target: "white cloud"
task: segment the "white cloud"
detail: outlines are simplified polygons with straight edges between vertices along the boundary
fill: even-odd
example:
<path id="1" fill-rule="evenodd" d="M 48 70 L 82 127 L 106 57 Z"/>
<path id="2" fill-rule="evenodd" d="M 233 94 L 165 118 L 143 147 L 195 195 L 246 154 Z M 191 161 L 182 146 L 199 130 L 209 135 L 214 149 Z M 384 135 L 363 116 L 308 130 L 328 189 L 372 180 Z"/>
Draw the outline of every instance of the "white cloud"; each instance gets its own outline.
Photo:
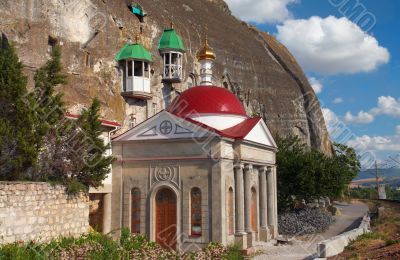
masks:
<path id="1" fill-rule="evenodd" d="M 395 136 L 373 136 L 373 137 L 366 135 L 364 135 L 360 137 L 357 137 L 354 139 L 348 141 L 347 144 L 348 145 L 354 148 L 359 151 L 377 151 L 398 152 L 400 149 L 400 138 Z"/>
<path id="2" fill-rule="evenodd" d="M 289 10 L 288 11 L 287 5 L 298 2 L 297 0 L 225 0 L 234 15 L 243 20 L 247 22 L 266 23 L 277 23 L 283 21 L 293 16 Z"/>
<path id="3" fill-rule="evenodd" d="M 378 99 L 378 103 L 376 108 L 371 109 L 371 113 L 375 114 L 376 115 L 386 115 L 396 117 L 400 117 L 400 98 L 396 100 L 394 97 L 388 96 L 380 96 Z"/>
<path id="4" fill-rule="evenodd" d="M 330 75 L 343 73 L 348 74 L 360 72 L 368 72 L 374 70 L 380 65 L 388 63 L 390 55 L 387 49 L 380 46 L 377 40 L 372 36 L 365 32 L 353 22 L 344 17 L 338 18 L 331 16 L 324 18 L 314 16 L 307 19 L 287 20 L 281 25 L 277 25 L 277 38 L 288 47 L 304 68 L 309 71 Z"/>
<path id="5" fill-rule="evenodd" d="M 400 136 L 374 136 L 362 135 L 364 136 L 354 138 L 346 143 L 349 146 L 354 148 L 357 152 L 360 157 L 360 161 L 363 168 L 369 168 L 373 167 L 375 160 L 382 161 L 387 160 L 388 156 L 399 151 L 400 149 Z"/>
<path id="6" fill-rule="evenodd" d="M 397 125 L 396 128 L 396 134 L 400 136 L 400 125 Z"/>
<path id="7" fill-rule="evenodd" d="M 367 112 L 361 111 L 355 116 L 350 113 L 352 112 L 347 112 L 344 117 L 344 121 L 347 123 L 356 124 L 366 124 L 370 123 L 374 121 L 374 116 Z"/>
<path id="8" fill-rule="evenodd" d="M 344 100 L 342 99 L 344 98 L 338 97 L 336 98 L 332 101 L 334 104 L 338 104 L 343 103 Z"/>
<path id="9" fill-rule="evenodd" d="M 362 110 L 356 115 L 354 115 L 350 112 L 347 112 L 344 117 L 344 121 L 347 123 L 358 124 L 367 124 L 372 122 L 376 116 L 385 115 L 393 117 L 400 118 L 400 98 L 396 100 L 396 98 L 389 96 L 380 96 L 378 98 L 377 107 L 370 109 L 368 113 Z"/>
<path id="10" fill-rule="evenodd" d="M 309 80 L 311 86 L 316 94 L 320 93 L 322 91 L 323 87 L 322 83 L 317 79 L 314 77 L 310 77 Z"/>

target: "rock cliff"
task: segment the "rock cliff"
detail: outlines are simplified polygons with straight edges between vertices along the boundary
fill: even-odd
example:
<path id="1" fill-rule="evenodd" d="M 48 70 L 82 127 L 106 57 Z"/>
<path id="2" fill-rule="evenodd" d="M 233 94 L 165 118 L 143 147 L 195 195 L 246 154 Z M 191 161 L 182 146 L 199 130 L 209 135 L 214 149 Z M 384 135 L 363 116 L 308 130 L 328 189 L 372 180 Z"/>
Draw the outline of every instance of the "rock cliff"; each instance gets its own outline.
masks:
<path id="1" fill-rule="evenodd" d="M 64 92 L 64 98 L 71 112 L 78 112 L 80 108 L 89 104 L 91 97 L 98 96 L 102 101 L 104 117 L 121 122 L 126 128 L 133 117 L 139 123 L 168 105 L 172 98 L 192 84 L 196 84 L 199 70 L 196 54 L 204 39 L 205 26 L 208 27 L 209 42 L 216 52 L 215 78 L 216 84 L 229 89 L 241 99 L 249 115 L 257 114 L 263 117 L 273 133 L 282 135 L 297 134 L 309 145 L 329 154 L 332 150 L 325 124 L 318 101 L 304 73 L 288 50 L 272 36 L 253 27 L 233 17 L 223 0 L 138 0 L 148 15 L 142 21 L 131 12 L 127 5 L 133 1 L 115 0 L 6 0 L 0 2 L 0 30 L 9 40 L 14 41 L 19 55 L 26 67 L 26 72 L 29 76 L 49 58 L 49 52 L 53 44 L 61 44 L 63 52 L 63 62 L 69 77 L 69 83 L 58 90 Z M 121 83 L 122 77 L 114 58 L 119 49 L 128 41 L 133 41 L 136 34 L 140 34 L 140 40 L 153 56 L 151 87 L 153 98 L 147 101 L 124 99 L 121 95 Z M 171 21 L 175 24 L 175 28 L 183 39 L 187 49 L 184 59 L 184 75 L 182 83 L 162 83 L 162 59 L 156 47 L 164 28 L 168 27 Z"/>

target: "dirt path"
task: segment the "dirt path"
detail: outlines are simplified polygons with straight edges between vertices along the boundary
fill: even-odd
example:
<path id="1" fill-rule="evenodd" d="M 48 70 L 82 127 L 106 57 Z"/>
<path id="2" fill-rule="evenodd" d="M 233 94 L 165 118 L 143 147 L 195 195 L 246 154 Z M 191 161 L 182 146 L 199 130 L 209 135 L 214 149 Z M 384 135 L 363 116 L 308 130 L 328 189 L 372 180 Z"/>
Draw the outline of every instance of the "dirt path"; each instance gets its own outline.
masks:
<path id="1" fill-rule="evenodd" d="M 289 260 L 312 259 L 316 257 L 316 247 L 319 242 L 337 235 L 354 228 L 359 224 L 362 218 L 368 210 L 367 205 L 358 201 L 350 204 L 344 203 L 335 203 L 335 206 L 339 208 L 342 214 L 339 216 L 335 216 L 336 221 L 332 224 L 328 230 L 319 234 L 299 236 L 294 238 L 291 245 L 282 245 L 276 246 L 268 244 L 263 245 L 264 253 L 253 258 L 256 260 L 266 259 L 271 260 L 283 260 L 281 259 Z"/>

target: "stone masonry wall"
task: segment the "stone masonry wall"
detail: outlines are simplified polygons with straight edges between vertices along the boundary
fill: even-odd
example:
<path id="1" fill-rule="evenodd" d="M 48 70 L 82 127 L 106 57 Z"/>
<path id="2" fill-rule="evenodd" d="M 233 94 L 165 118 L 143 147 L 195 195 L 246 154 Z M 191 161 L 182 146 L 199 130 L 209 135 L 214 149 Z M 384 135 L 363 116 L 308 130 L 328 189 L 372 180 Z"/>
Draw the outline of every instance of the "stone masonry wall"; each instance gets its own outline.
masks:
<path id="1" fill-rule="evenodd" d="M 34 240 L 47 241 L 53 238 L 57 238 L 61 235 L 68 236 L 77 236 L 88 231 L 89 225 L 89 210 L 88 197 L 82 194 L 76 195 L 68 195 L 63 186 L 54 186 L 48 183 L 7 182 L 0 182 L 0 243 L 10 243 L 16 241 L 25 241 Z"/>

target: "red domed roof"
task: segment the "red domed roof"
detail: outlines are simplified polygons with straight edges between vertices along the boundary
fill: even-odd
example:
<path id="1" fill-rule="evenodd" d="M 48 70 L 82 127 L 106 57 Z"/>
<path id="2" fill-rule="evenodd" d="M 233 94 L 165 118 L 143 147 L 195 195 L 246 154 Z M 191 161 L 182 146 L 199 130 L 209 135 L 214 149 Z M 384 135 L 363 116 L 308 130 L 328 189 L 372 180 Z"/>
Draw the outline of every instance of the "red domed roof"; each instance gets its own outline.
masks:
<path id="1" fill-rule="evenodd" d="M 185 91 L 173 101 L 171 105 L 167 109 L 167 111 L 173 114 L 181 116 L 185 116 L 199 114 L 230 114 L 246 116 L 246 113 L 242 104 L 238 98 L 231 92 L 224 88 L 212 86 L 199 86 L 197 87 L 193 87 Z"/>

